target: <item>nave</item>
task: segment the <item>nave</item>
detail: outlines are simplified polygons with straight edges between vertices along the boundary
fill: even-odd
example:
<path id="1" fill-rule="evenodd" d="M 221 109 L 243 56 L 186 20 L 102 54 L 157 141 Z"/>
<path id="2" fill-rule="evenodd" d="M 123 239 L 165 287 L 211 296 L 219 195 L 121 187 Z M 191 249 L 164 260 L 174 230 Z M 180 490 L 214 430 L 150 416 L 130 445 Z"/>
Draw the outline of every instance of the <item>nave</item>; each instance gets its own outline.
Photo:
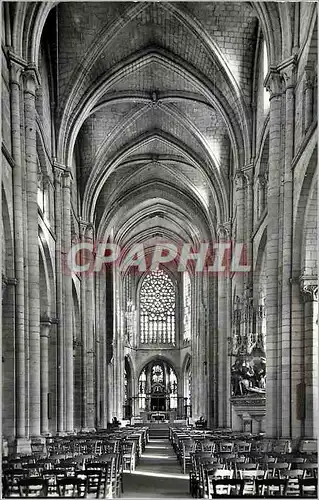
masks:
<path id="1" fill-rule="evenodd" d="M 318 171 L 317 100 L 318 16 L 317 2 L 212 1 L 208 2 L 132 1 L 115 2 L 2 1 L 2 155 L 0 173 L 0 267 L 2 275 L 0 322 L 2 372 L 1 431 L 5 497 L 25 493 L 24 482 L 36 478 L 45 495 L 64 495 L 66 486 L 77 494 L 115 498 L 120 496 L 189 495 L 209 497 L 219 474 L 226 477 L 237 491 L 244 485 L 240 466 L 250 470 L 250 476 L 283 480 L 279 471 L 291 474 L 297 464 L 295 491 L 299 493 L 299 479 L 315 480 L 318 430 Z M 166 436 L 153 433 L 155 425 L 167 427 Z M 171 471 L 175 479 L 159 477 Z"/>
<path id="2" fill-rule="evenodd" d="M 189 492 L 188 475 L 182 473 L 180 465 L 174 452 L 171 444 L 168 439 L 154 439 L 150 438 L 142 455 L 141 459 L 134 472 L 130 474 L 125 472 L 124 477 L 124 489 L 123 498 L 181 498 L 190 498 Z"/>

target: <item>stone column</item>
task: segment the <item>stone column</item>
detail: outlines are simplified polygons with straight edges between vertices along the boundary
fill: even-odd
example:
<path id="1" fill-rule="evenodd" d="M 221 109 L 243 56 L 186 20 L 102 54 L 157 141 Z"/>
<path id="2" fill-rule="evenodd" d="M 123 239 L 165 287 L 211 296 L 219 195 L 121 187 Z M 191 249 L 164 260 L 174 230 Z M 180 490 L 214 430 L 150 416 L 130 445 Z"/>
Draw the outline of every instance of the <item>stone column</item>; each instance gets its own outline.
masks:
<path id="1" fill-rule="evenodd" d="M 24 72 L 24 106 L 25 128 L 25 155 L 27 179 L 26 182 L 27 204 L 27 220 L 28 272 L 29 321 L 29 345 L 30 351 L 29 372 L 29 389 L 30 399 L 29 403 L 30 433 L 31 437 L 39 437 L 41 432 L 40 423 L 40 305 L 39 282 L 39 259 L 38 236 L 38 204 L 37 200 L 38 180 L 37 155 L 36 148 L 36 116 L 35 97 L 36 89 L 40 82 L 35 69 L 31 68 Z"/>
<path id="2" fill-rule="evenodd" d="M 86 372 L 85 376 L 86 380 L 86 424 L 87 428 L 91 429 L 95 428 L 95 393 L 94 386 L 95 378 L 94 374 L 95 352 L 95 332 L 94 309 L 94 299 L 93 295 L 94 291 L 94 283 L 93 272 L 89 271 L 86 276 L 82 276 L 82 283 L 84 280 L 85 298 L 85 320 L 84 324 L 85 330 L 83 333 L 83 341 L 85 339 L 84 345 L 86 345 L 85 362 L 84 369 Z M 85 234 L 85 241 L 92 243 L 93 241 L 93 235 L 94 229 L 92 224 L 87 223 Z"/>
<path id="3" fill-rule="evenodd" d="M 12 57 L 10 60 L 10 75 L 11 79 L 10 83 L 11 95 L 11 122 L 12 154 L 15 164 L 13 170 L 13 195 L 14 237 L 15 275 L 17 280 L 17 284 L 15 290 L 15 353 L 16 367 L 15 371 L 16 383 L 16 437 L 18 441 L 26 438 L 26 430 L 25 407 L 26 403 L 25 392 L 25 324 L 24 309 L 25 305 L 24 300 L 24 260 L 23 215 L 23 202 L 22 189 L 23 191 L 21 156 L 21 118 L 20 114 L 21 106 L 20 100 L 22 64 L 16 61 Z M 17 452 L 20 448 L 17 442 Z"/>
<path id="4" fill-rule="evenodd" d="M 230 315 L 229 278 L 226 273 L 219 272 L 218 277 L 218 353 L 217 357 L 218 369 L 217 381 L 218 403 L 218 427 L 230 427 L 230 359 L 228 355 L 228 343 L 227 339 L 229 335 L 230 321 Z M 219 243 L 228 242 L 230 237 L 230 223 L 220 224 L 218 231 L 218 239 Z"/>
<path id="5" fill-rule="evenodd" d="M 245 215 L 246 209 L 245 211 L 246 198 L 245 200 L 246 182 L 246 178 L 245 174 L 241 171 L 237 171 L 235 177 L 235 183 L 236 201 L 237 213 L 236 236 L 236 244 L 242 244 L 246 243 L 246 232 L 245 228 L 246 226 Z M 234 280 L 236 284 L 236 295 L 241 296 L 244 290 L 244 273 L 236 273 Z"/>
<path id="6" fill-rule="evenodd" d="M 305 73 L 305 89 L 304 91 L 305 95 L 304 99 L 305 119 L 304 123 L 305 133 L 309 130 L 309 128 L 313 121 L 313 117 L 314 95 L 314 73 L 313 68 L 306 68 Z"/>
<path id="7" fill-rule="evenodd" d="M 304 302 L 304 329 L 305 333 L 304 342 L 304 363 L 305 369 L 304 373 L 305 391 L 305 437 L 314 438 L 318 438 L 318 428 L 317 423 L 319 407 L 318 404 L 318 350 L 318 283 L 316 277 L 313 278 L 301 277 L 301 290 L 303 294 Z"/>
<path id="8" fill-rule="evenodd" d="M 114 407 L 117 418 L 121 418 L 123 410 L 123 400 L 124 378 L 124 358 L 123 335 L 123 328 L 121 314 L 121 302 L 120 298 L 121 294 L 120 285 L 120 279 L 118 269 L 114 269 L 113 275 L 114 277 L 114 292 L 113 294 L 115 303 L 114 326 L 114 336 L 113 340 L 114 350 L 114 399 L 115 404 Z"/>
<path id="9" fill-rule="evenodd" d="M 73 312 L 72 283 L 72 274 L 65 269 L 63 273 L 63 318 L 64 340 L 64 361 L 65 365 L 64 374 L 65 419 L 65 430 L 72 433 L 74 429 L 73 419 L 74 405 L 74 381 L 73 336 L 73 320 L 72 322 Z M 71 245 L 71 174 L 66 168 L 62 175 L 63 222 L 62 227 L 62 251 L 65 256 L 69 252 Z"/>
<path id="10" fill-rule="evenodd" d="M 254 179 L 253 174 L 253 164 L 250 164 L 244 167 L 245 176 L 246 184 L 246 200 L 245 223 L 245 242 L 247 246 L 247 265 L 249 265 L 251 270 L 247 274 L 246 272 L 244 278 L 246 286 L 252 286 L 253 274 L 253 247 L 252 243 L 253 221 L 253 183 Z"/>
<path id="11" fill-rule="evenodd" d="M 99 363 L 101 378 L 100 388 L 101 400 L 101 406 L 100 425 L 103 429 L 107 427 L 107 408 L 108 404 L 107 393 L 107 359 L 106 318 L 106 278 L 105 273 L 101 272 L 99 276 L 100 297 L 97 306 L 99 310 L 99 326 L 100 348 L 100 358 Z"/>
<path id="12" fill-rule="evenodd" d="M 82 406 L 81 424 L 83 430 L 87 429 L 87 374 L 86 370 L 87 366 L 87 349 L 86 326 L 86 278 L 83 273 L 81 276 L 81 334 L 82 350 L 81 354 L 82 384 Z M 86 240 L 86 228 L 88 224 L 82 220 L 80 222 L 80 235 L 81 241 L 83 244 Z"/>
<path id="13" fill-rule="evenodd" d="M 279 205 L 281 161 L 281 120 L 282 90 L 280 73 L 275 70 L 271 70 L 266 77 L 265 85 L 270 91 L 270 128 L 269 151 L 268 209 L 267 244 L 267 344 L 266 348 L 267 354 L 267 382 L 266 405 L 266 432 L 268 437 L 277 437 L 281 432 L 281 410 L 280 399 L 281 395 L 280 380 L 280 358 L 279 354 L 280 344 L 278 312 L 278 291 L 279 231 Z"/>
<path id="14" fill-rule="evenodd" d="M 285 138 L 284 161 L 283 186 L 283 214 L 282 245 L 281 249 L 282 255 L 281 305 L 281 348 L 282 352 L 281 361 L 281 391 L 282 413 L 281 417 L 282 437 L 291 437 L 291 420 L 292 416 L 291 411 L 292 400 L 291 393 L 291 382 L 292 364 L 291 335 L 292 329 L 291 318 L 292 296 L 291 282 L 292 272 L 292 230 L 293 208 L 293 182 L 291 166 L 294 150 L 294 105 L 295 63 L 292 59 L 281 68 L 281 72 L 285 86 L 284 92 L 285 104 Z"/>
<path id="15" fill-rule="evenodd" d="M 199 368 L 200 354 L 198 349 L 199 343 L 198 334 L 199 336 L 199 296 L 198 277 L 198 273 L 195 273 L 193 288 L 193 295 L 194 299 L 192 302 L 192 367 L 191 395 L 192 393 L 192 420 L 194 421 L 200 417 L 201 408 L 199 408 L 199 393 L 198 389 L 200 381 L 199 372 Z"/>
<path id="16" fill-rule="evenodd" d="M 49 376 L 48 375 L 49 360 L 48 341 L 49 343 L 50 331 L 51 323 L 50 318 L 42 318 L 41 321 L 40 345 L 41 349 L 41 384 L 40 382 L 41 390 L 41 433 L 46 436 L 49 432 L 48 411 Z"/>
<path id="17" fill-rule="evenodd" d="M 100 381 L 101 380 L 100 373 L 100 330 L 101 326 L 100 305 L 101 298 L 100 297 L 100 276 L 95 281 L 95 306 L 96 304 L 95 312 L 96 310 L 95 317 L 95 356 L 96 361 L 95 366 L 95 399 L 96 425 L 100 428 L 101 413 L 101 409 L 100 402 L 101 398 Z"/>
<path id="18" fill-rule="evenodd" d="M 63 433 L 65 429 L 64 422 L 64 341 L 63 318 L 63 302 L 62 263 L 62 189 L 61 185 L 63 168 L 56 163 L 55 162 L 54 171 L 54 181 L 55 187 L 54 194 L 55 216 L 55 233 L 56 237 L 55 248 L 56 276 L 56 309 L 58 321 L 57 326 L 57 430 L 58 434 Z"/>

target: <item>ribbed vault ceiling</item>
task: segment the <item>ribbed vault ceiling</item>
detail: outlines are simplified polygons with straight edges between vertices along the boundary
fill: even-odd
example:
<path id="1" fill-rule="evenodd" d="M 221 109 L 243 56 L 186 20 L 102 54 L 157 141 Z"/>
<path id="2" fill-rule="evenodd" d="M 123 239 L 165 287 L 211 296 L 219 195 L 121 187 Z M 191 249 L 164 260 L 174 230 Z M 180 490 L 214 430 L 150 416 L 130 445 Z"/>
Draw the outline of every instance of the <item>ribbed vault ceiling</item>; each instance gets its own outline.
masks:
<path id="1" fill-rule="evenodd" d="M 217 224 L 228 219 L 231 193 L 231 178 L 236 167 L 250 161 L 252 78 L 257 22 L 249 5 L 245 3 L 168 3 L 164 2 L 72 3 L 65 2 L 58 5 L 59 27 L 59 61 L 60 129 L 59 146 L 69 163 L 75 151 L 77 158 L 77 174 L 82 204 L 82 217 L 94 220 L 99 237 L 110 237 L 124 245 L 140 242 L 150 245 L 159 238 L 179 242 L 195 242 L 214 237 Z"/>

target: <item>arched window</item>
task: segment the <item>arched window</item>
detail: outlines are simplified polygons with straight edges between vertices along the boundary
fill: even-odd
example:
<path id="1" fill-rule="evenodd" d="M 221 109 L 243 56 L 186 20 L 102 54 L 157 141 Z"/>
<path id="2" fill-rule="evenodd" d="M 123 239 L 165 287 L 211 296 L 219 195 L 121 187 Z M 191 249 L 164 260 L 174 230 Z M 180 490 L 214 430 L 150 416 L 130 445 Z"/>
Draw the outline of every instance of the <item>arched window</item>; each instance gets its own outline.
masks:
<path id="1" fill-rule="evenodd" d="M 139 378 L 139 408 L 143 410 L 145 409 L 146 405 L 146 372 L 145 367 L 141 374 Z"/>
<path id="2" fill-rule="evenodd" d="M 163 344 L 175 344 L 175 320 L 176 298 L 176 291 L 175 286 L 170 277 L 162 270 L 153 271 L 144 278 L 140 291 L 140 343 L 154 344 L 158 343 Z"/>
<path id="3" fill-rule="evenodd" d="M 183 275 L 183 327 L 184 325 L 183 332 L 183 341 L 191 341 L 191 304 L 192 300 L 191 293 L 191 282 L 190 277 L 188 271 L 185 271 Z"/>
<path id="4" fill-rule="evenodd" d="M 170 409 L 176 409 L 177 407 L 177 380 L 176 375 L 173 369 L 171 368 L 170 367 L 169 374 L 169 387 Z"/>
<path id="5" fill-rule="evenodd" d="M 190 415 L 190 408 L 192 404 L 192 374 L 191 359 L 190 357 L 185 368 L 184 377 L 184 396 L 187 408 L 187 413 L 189 417 Z"/>

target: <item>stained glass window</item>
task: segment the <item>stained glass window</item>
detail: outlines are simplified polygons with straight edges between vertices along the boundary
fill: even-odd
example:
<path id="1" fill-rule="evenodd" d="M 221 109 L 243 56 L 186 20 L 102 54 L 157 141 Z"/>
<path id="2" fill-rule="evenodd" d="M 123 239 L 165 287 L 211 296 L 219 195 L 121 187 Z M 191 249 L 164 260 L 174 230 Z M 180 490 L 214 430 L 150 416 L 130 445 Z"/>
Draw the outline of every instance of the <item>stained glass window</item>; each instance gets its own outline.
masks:
<path id="1" fill-rule="evenodd" d="M 183 338 L 185 342 L 191 340 L 191 282 L 189 274 L 186 270 L 183 275 L 183 298 L 184 306 L 183 323 L 184 327 L 183 332 Z"/>
<path id="2" fill-rule="evenodd" d="M 140 342 L 153 344 L 157 343 L 168 344 L 175 344 L 175 309 L 176 305 L 175 286 L 169 276 L 162 270 L 153 271 L 144 278 L 140 293 Z"/>
<path id="3" fill-rule="evenodd" d="M 163 383 L 164 379 L 164 375 L 162 366 L 158 365 L 154 365 L 152 369 L 152 382 L 155 383 Z"/>

